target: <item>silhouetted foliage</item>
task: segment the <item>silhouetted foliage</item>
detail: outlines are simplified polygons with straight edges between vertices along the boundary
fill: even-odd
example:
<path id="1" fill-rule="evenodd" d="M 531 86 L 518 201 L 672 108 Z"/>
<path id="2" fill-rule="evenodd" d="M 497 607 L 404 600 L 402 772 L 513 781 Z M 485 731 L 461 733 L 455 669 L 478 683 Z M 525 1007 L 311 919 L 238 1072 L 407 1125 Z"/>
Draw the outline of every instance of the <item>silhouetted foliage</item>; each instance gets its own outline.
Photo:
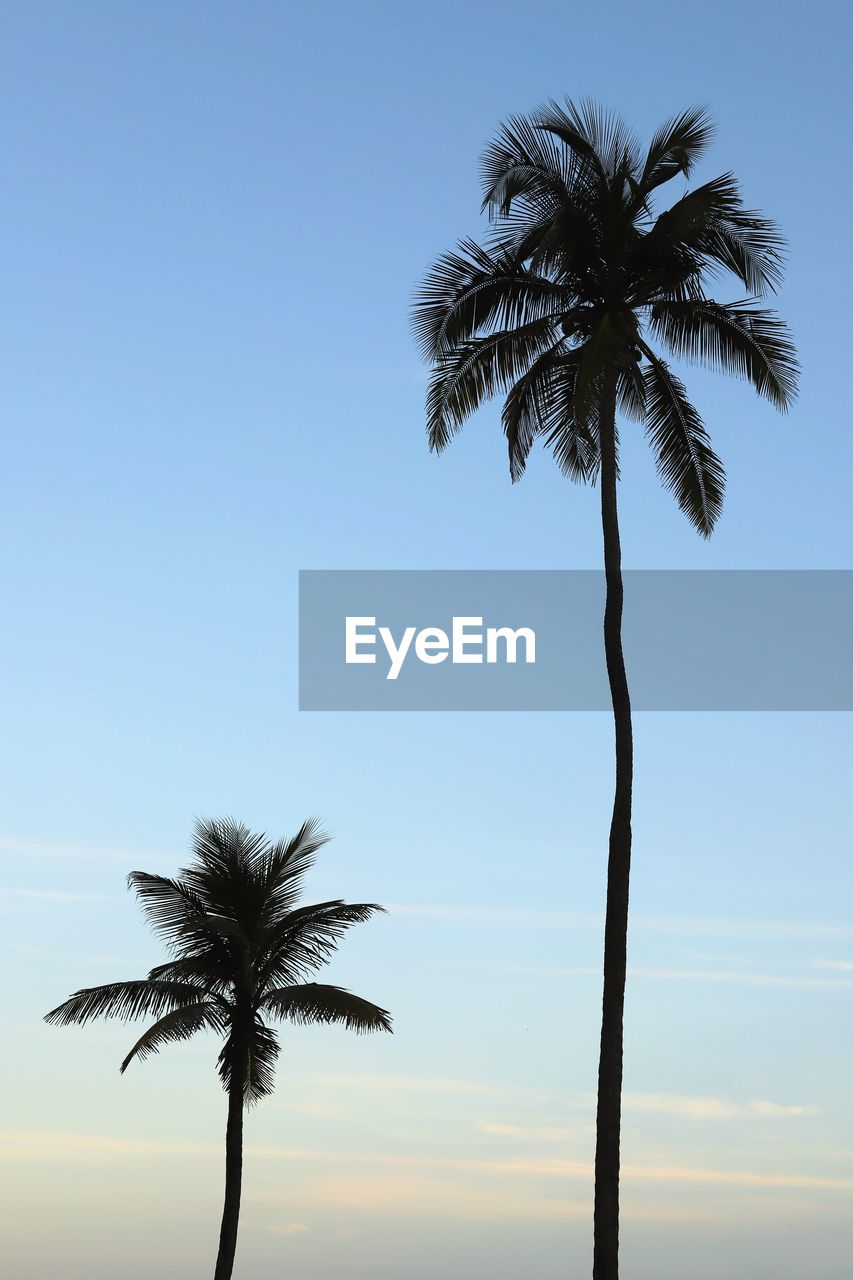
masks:
<path id="1" fill-rule="evenodd" d="M 272 1092 L 280 1040 L 268 1022 L 340 1024 L 357 1033 L 392 1030 L 389 1012 L 339 987 L 310 981 L 311 975 L 329 960 L 347 930 L 384 909 L 376 904 L 348 904 L 340 899 L 298 907 L 304 876 L 326 838 L 313 820 L 305 823 L 293 838 L 273 843 L 230 819 L 197 823 L 192 843 L 193 861 L 176 879 L 134 871 L 128 878 L 153 929 L 166 946 L 171 959 L 151 970 L 146 979 L 113 983 L 78 991 L 45 1017 L 54 1025 L 84 1024 L 97 1017 L 155 1018 L 121 1063 L 123 1073 L 134 1058 L 143 1059 L 169 1043 L 186 1040 L 200 1030 L 212 1030 L 223 1040 L 217 1070 L 230 1099 L 226 1145 L 226 1195 L 215 1280 L 229 1280 L 233 1266 L 241 1189 L 243 1108 Z"/>
<path id="2" fill-rule="evenodd" d="M 797 366 L 793 347 L 782 320 L 753 300 L 781 282 L 784 242 L 772 222 L 743 206 L 736 180 L 728 173 L 685 193 L 669 208 L 656 213 L 653 202 L 664 182 L 690 174 L 712 136 L 711 122 L 703 108 L 687 110 L 659 129 L 645 154 L 624 123 L 593 105 L 566 103 L 508 120 L 482 157 L 483 201 L 493 228 L 484 246 L 467 239 L 436 261 L 415 297 L 414 328 L 433 373 L 427 403 L 430 447 L 439 451 L 488 396 L 505 392 L 503 416 L 512 479 L 520 478 L 535 440 L 542 437 L 566 474 L 578 481 L 594 481 L 600 468 L 599 411 L 606 373 L 614 375 L 618 407 L 624 416 L 644 423 L 662 478 L 700 533 L 709 535 L 723 507 L 724 472 L 682 384 L 651 344 L 655 339 L 676 356 L 744 377 L 779 409 L 787 410 L 795 393 Z M 734 303 L 711 300 L 708 285 L 726 273 L 741 282 L 752 296 Z"/>

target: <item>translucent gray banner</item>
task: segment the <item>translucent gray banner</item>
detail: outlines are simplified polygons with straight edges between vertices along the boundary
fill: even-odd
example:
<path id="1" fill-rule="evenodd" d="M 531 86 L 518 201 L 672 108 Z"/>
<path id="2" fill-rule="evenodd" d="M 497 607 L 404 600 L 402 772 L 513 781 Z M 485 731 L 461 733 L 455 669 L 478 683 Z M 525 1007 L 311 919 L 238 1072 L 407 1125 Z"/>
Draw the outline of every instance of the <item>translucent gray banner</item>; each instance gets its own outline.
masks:
<path id="1" fill-rule="evenodd" d="M 602 636 L 605 575 L 595 571 L 303 571 L 300 575 L 299 706 L 308 711 L 585 711 L 610 709 Z M 652 711 L 853 711 L 853 571 L 755 571 L 629 571 L 625 573 L 624 646 L 634 708 Z"/>

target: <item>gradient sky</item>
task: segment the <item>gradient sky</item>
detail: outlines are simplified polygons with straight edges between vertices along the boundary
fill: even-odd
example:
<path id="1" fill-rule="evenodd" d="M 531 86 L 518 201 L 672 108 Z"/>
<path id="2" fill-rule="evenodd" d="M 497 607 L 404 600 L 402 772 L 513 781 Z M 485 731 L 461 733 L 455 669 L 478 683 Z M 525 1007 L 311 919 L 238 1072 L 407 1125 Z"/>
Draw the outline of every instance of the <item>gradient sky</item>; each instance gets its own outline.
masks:
<path id="1" fill-rule="evenodd" d="M 278 837 L 318 812 L 336 834 L 310 879 L 309 894 L 385 902 L 392 914 L 353 932 L 327 974 L 394 1011 L 396 1036 L 361 1040 L 331 1029 L 288 1033 L 275 1096 L 251 1115 L 237 1280 L 284 1274 L 318 1280 L 588 1274 L 605 837 L 611 784 L 611 728 L 606 715 L 300 715 L 296 709 L 296 587 L 299 568 L 571 568 L 601 563 L 595 494 L 569 486 L 544 453 L 511 488 L 495 407 L 484 410 L 440 461 L 427 454 L 422 425 L 425 378 L 406 321 L 411 291 L 431 259 L 461 236 L 481 234 L 477 157 L 502 118 L 553 97 L 590 95 L 621 111 L 646 138 L 661 119 L 698 100 L 712 107 L 719 135 L 699 178 L 734 168 L 749 203 L 779 219 L 792 247 L 781 303 L 805 366 L 799 405 L 783 419 L 741 385 L 689 370 L 685 376 L 730 472 L 726 513 L 711 543 L 699 540 L 659 485 L 643 440 L 625 439 L 623 537 L 629 567 L 850 568 L 848 396 L 850 7 L 842 3 L 535 5 L 535 18 L 506 3 L 241 5 L 186 3 L 4 4 L 0 25 L 3 138 L 2 335 L 2 707 L 0 843 L 4 1023 L 0 1157 L 5 1255 L 15 1280 L 209 1277 L 220 1213 L 224 1100 L 213 1070 L 215 1043 L 203 1039 L 117 1075 L 134 1031 L 109 1023 L 63 1033 L 38 1020 L 73 988 L 142 973 L 161 956 L 123 885 L 127 870 L 180 867 L 194 817 L 229 813 Z M 635 857 L 625 1089 L 624 1260 L 630 1280 L 847 1280 L 853 1239 L 853 1037 L 848 715 L 649 715 L 638 716 Z"/>

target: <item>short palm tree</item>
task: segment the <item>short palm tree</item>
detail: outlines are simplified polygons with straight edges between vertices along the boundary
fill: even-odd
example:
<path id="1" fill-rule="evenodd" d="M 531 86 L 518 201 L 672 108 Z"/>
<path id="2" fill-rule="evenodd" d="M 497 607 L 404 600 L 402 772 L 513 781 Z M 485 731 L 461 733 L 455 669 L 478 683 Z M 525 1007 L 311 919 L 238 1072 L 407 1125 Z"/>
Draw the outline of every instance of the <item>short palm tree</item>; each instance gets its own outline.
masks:
<path id="1" fill-rule="evenodd" d="M 152 969 L 147 978 L 80 990 L 49 1014 L 45 1021 L 60 1025 L 83 1024 L 96 1017 L 156 1017 L 121 1064 L 122 1073 L 135 1057 L 143 1059 L 170 1042 L 185 1040 L 200 1030 L 212 1030 L 224 1039 L 217 1068 L 228 1097 L 225 1197 L 214 1280 L 230 1280 L 235 1256 L 242 1181 L 243 1109 L 272 1092 L 279 1041 L 267 1020 L 284 1019 L 298 1024 L 339 1023 L 356 1032 L 391 1031 L 389 1012 L 341 988 L 304 980 L 331 957 L 346 929 L 384 909 L 374 904 L 350 904 L 337 900 L 297 907 L 304 875 L 326 838 L 313 820 L 305 823 L 293 838 L 274 843 L 229 819 L 197 823 L 192 844 L 194 861 L 175 879 L 134 871 L 128 878 L 151 924 L 171 952 L 171 960 Z"/>
<path id="2" fill-rule="evenodd" d="M 512 480 L 520 478 L 535 440 L 544 440 L 564 472 L 575 481 L 600 483 L 606 590 L 604 643 L 615 725 L 616 786 L 609 842 L 595 1170 L 594 1279 L 616 1280 L 618 1271 L 619 1175 L 624 998 L 626 970 L 633 767 L 632 718 L 621 636 L 623 596 L 617 490 L 619 474 L 617 413 L 644 426 L 662 480 L 701 535 L 709 536 L 722 509 L 725 473 L 685 387 L 656 348 L 746 379 L 779 410 L 787 409 L 795 392 L 798 363 L 781 319 L 754 301 L 780 284 L 783 244 L 773 223 L 743 206 L 736 181 L 730 172 L 682 193 L 668 209 L 656 210 L 657 193 L 668 181 L 689 175 L 711 138 L 712 127 L 704 108 L 688 109 L 661 127 L 645 150 L 620 120 L 589 104 L 565 103 L 507 121 L 483 155 L 482 178 L 491 231 L 483 246 L 468 239 L 436 261 L 417 294 L 413 324 L 433 372 L 427 398 L 429 447 L 439 452 L 483 401 L 498 392 L 504 396 L 502 415 Z M 719 276 L 734 278 L 750 296 L 738 301 L 715 300 L 708 289 Z"/>

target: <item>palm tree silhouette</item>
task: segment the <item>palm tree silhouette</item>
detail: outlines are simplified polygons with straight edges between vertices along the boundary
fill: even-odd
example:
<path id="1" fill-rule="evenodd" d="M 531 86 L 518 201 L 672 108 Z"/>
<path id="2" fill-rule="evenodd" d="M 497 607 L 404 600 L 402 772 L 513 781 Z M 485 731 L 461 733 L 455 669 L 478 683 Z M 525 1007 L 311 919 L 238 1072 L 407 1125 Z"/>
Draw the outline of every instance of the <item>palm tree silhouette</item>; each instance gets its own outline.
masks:
<path id="1" fill-rule="evenodd" d="M 729 172 L 687 192 L 661 213 L 654 209 L 656 190 L 672 178 L 689 175 L 711 138 L 712 125 L 704 108 L 687 109 L 659 129 L 645 152 L 623 122 L 592 104 L 567 101 L 507 121 L 482 156 L 483 204 L 492 226 L 484 246 L 467 239 L 435 262 L 415 296 L 414 329 L 433 371 L 426 401 L 430 449 L 440 452 L 482 402 L 497 392 L 505 395 L 502 418 L 513 482 L 521 476 L 533 443 L 541 437 L 564 472 L 575 481 L 594 482 L 599 476 L 606 584 L 604 644 L 615 726 L 615 794 L 609 840 L 595 1168 L 594 1280 L 617 1280 L 623 1021 L 626 969 L 633 768 L 632 721 L 621 634 L 623 592 L 617 500 L 618 460 L 617 412 L 644 425 L 662 480 L 701 535 L 709 536 L 722 509 L 725 473 L 683 384 L 650 343 L 658 341 L 674 355 L 743 377 L 780 410 L 786 411 L 795 393 L 798 368 L 792 343 L 777 314 L 753 304 L 781 282 L 783 241 L 773 223 L 743 206 L 735 178 Z M 707 285 L 716 276 L 735 277 L 750 296 L 735 302 L 713 300 Z"/>
<path id="2" fill-rule="evenodd" d="M 152 927 L 167 946 L 173 958 L 151 970 L 147 978 L 79 990 L 44 1019 L 58 1025 L 83 1024 L 96 1017 L 156 1017 L 121 1064 L 122 1073 L 135 1057 L 142 1059 L 169 1043 L 187 1039 L 199 1030 L 211 1029 L 225 1039 L 216 1065 L 228 1096 L 225 1197 L 214 1280 L 230 1280 L 235 1256 L 242 1181 L 243 1109 L 272 1092 L 279 1042 L 265 1019 L 286 1019 L 297 1024 L 340 1023 L 354 1032 L 392 1031 L 389 1012 L 341 988 L 304 980 L 331 957 L 346 929 L 384 909 L 376 904 L 348 904 L 339 899 L 298 908 L 303 876 L 328 838 L 311 819 L 291 839 L 273 843 L 231 819 L 197 822 L 192 842 L 193 862 L 175 879 L 133 871 L 128 878 Z"/>

